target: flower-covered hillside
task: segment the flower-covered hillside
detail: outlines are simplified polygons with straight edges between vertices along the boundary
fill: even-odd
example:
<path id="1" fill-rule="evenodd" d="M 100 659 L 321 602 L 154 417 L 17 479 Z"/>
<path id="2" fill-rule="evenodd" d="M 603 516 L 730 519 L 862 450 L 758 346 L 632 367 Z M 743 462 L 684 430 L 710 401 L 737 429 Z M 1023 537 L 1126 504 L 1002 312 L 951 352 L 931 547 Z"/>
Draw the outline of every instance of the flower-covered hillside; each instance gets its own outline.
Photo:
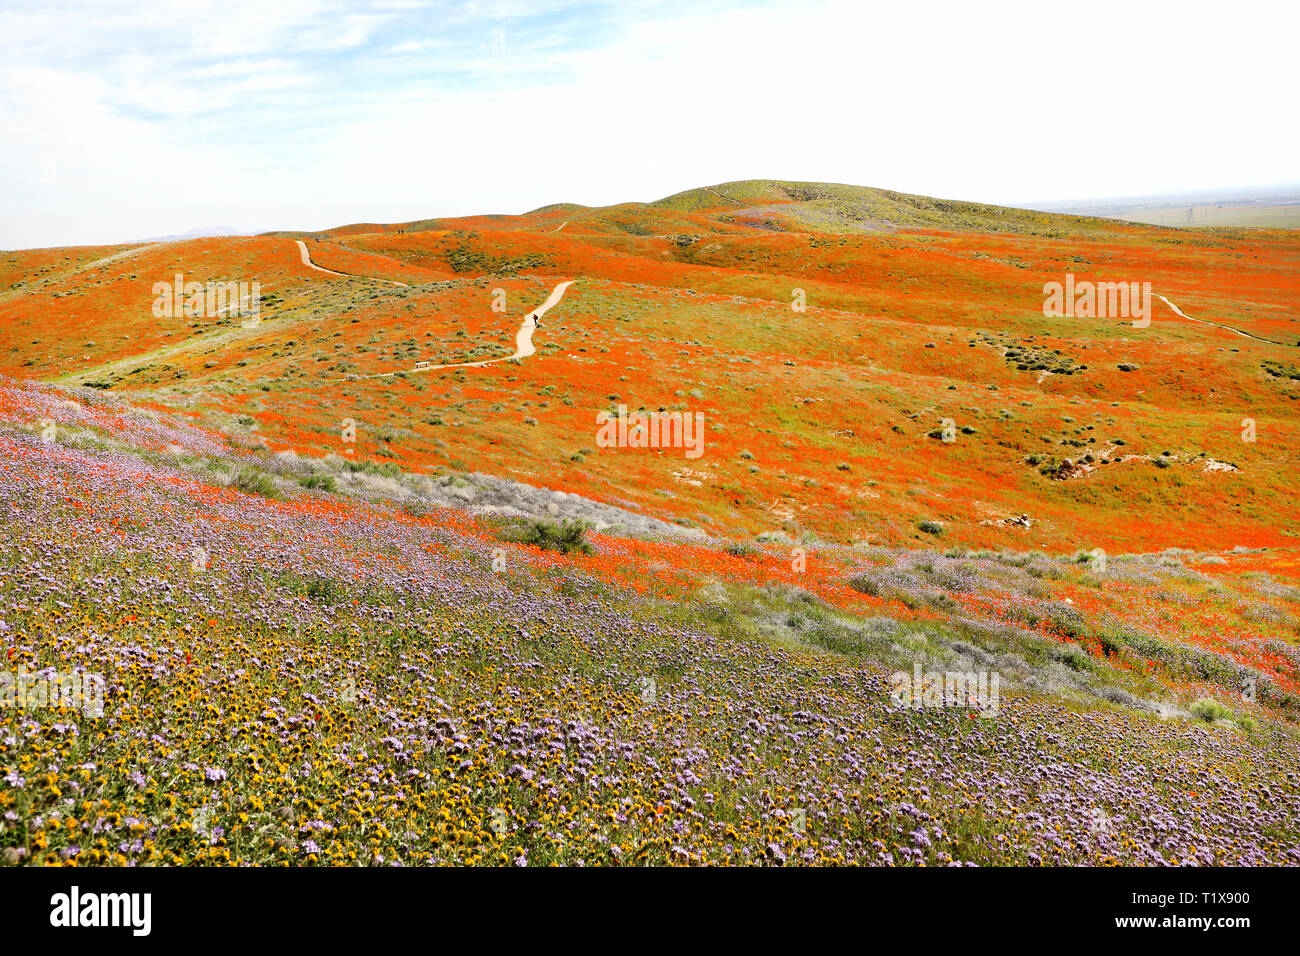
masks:
<path id="1" fill-rule="evenodd" d="M 215 435 L 96 396 L 9 384 L 0 393 L 0 503 L 7 518 L 0 581 L 0 659 L 11 674 L 100 673 L 107 684 L 102 717 L 68 707 L 10 707 L 0 712 L 0 859 L 7 863 L 426 864 L 865 864 L 1300 863 L 1299 751 L 1281 697 L 1216 721 L 1142 706 L 1171 685 L 1141 674 L 1122 685 L 1090 682 L 1097 669 L 1123 670 L 1005 608 L 1000 626 L 975 606 L 992 584 L 949 579 L 945 594 L 970 594 L 970 608 L 924 600 L 951 559 L 828 553 L 820 586 L 744 581 L 739 570 L 776 555 L 735 554 L 675 563 L 689 546 L 591 536 L 595 554 L 566 557 L 501 541 L 493 525 L 462 510 L 400 506 L 282 479 Z M 964 662 L 1006 672 L 996 714 L 956 708 L 906 710 L 891 695 L 891 674 L 911 660 Z M 1010 634 L 1087 659 L 1035 663 L 1025 645 L 979 645 Z M 644 567 L 643 580 L 678 584 L 639 588 L 604 572 L 611 553 Z M 1179 582 L 1155 563 L 1133 567 L 1132 576 Z M 1008 586 L 1034 564 L 1002 564 Z M 664 578 L 645 553 L 663 547 Z M 1069 672 L 1078 683 L 1049 683 L 1042 675 Z M 1041 588 L 1077 585 L 1042 575 Z"/>

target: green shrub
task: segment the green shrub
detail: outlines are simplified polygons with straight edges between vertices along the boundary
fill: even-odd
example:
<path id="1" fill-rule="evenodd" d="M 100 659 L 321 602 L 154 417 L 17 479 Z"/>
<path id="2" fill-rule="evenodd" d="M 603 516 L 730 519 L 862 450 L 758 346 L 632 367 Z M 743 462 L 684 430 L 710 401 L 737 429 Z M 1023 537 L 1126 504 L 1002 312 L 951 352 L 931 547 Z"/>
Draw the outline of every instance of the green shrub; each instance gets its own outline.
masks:
<path id="1" fill-rule="evenodd" d="M 267 498 L 276 499 L 281 497 L 279 489 L 275 482 L 267 475 L 255 469 L 245 468 L 239 472 L 232 483 L 233 487 L 247 493 L 260 495 Z"/>
<path id="2" fill-rule="evenodd" d="M 950 595 L 944 592 L 932 592 L 924 596 L 924 602 L 930 607 L 938 611 L 949 613 L 954 613 L 959 610 L 960 606 L 958 602 Z"/>
<path id="3" fill-rule="evenodd" d="M 1208 698 L 1201 698 L 1193 703 L 1189 708 L 1189 713 L 1200 719 L 1210 722 L 1231 717 L 1231 711 L 1215 700 Z"/>
<path id="4" fill-rule="evenodd" d="M 585 536 L 589 525 L 580 521 L 554 522 L 542 519 L 536 519 L 526 523 L 509 535 L 509 539 L 516 542 L 566 554 L 576 551 L 585 554 L 592 554 L 594 549 Z"/>
<path id="5" fill-rule="evenodd" d="M 1087 653 L 1074 644 L 1067 644 L 1055 655 L 1063 664 L 1075 671 L 1086 671 L 1092 669 L 1092 661 Z"/>
<path id="6" fill-rule="evenodd" d="M 881 589 L 879 585 L 869 578 L 863 575 L 859 575 L 850 579 L 850 586 L 860 592 L 872 597 L 879 597 L 881 593 Z"/>
<path id="7" fill-rule="evenodd" d="M 313 474 L 298 478 L 298 482 L 302 487 L 310 489 L 319 489 L 331 492 L 337 492 L 337 483 L 335 479 L 332 475 L 319 475 Z"/>
<path id="8" fill-rule="evenodd" d="M 348 460 L 345 465 L 349 471 L 354 473 L 375 474 L 391 478 L 400 478 L 402 473 L 400 468 L 394 462 L 387 462 L 379 463 L 369 460 L 354 461 Z"/>
<path id="9" fill-rule="evenodd" d="M 944 526 L 942 522 L 931 520 L 926 520 L 919 523 L 917 527 L 923 532 L 934 535 L 939 536 L 944 533 Z"/>

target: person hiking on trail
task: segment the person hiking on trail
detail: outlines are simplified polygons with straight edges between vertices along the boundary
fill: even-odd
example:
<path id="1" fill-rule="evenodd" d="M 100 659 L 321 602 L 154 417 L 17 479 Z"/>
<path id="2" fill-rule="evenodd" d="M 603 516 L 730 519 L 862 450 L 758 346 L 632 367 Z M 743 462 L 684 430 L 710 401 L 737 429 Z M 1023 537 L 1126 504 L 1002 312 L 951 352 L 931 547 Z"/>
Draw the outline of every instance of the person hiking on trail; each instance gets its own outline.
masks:
<path id="1" fill-rule="evenodd" d="M 530 317 L 533 319 L 535 328 L 540 327 L 540 322 L 539 318 L 537 314 L 534 314 Z"/>

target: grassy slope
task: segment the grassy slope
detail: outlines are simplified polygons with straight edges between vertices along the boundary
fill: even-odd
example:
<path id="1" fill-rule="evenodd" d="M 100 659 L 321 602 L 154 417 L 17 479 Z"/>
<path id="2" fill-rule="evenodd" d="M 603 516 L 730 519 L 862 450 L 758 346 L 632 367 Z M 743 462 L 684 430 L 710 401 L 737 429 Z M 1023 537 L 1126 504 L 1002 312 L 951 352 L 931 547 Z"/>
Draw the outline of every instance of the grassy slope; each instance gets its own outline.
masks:
<path id="1" fill-rule="evenodd" d="M 88 272 L 46 273 L 42 287 L 0 301 L 8 343 L 0 343 L 0 372 L 129 390 L 225 424 L 243 421 L 272 445 L 317 454 L 336 449 L 342 419 L 359 422 L 357 453 L 418 468 L 506 469 L 510 476 L 637 506 L 659 516 L 742 537 L 773 530 L 887 544 L 924 543 L 920 521 L 942 520 L 946 541 L 971 546 L 1120 551 L 1294 544 L 1295 506 L 1289 491 L 1297 438 L 1285 424 L 1299 393 L 1285 373 L 1296 351 L 1179 319 L 1156 301 L 1153 326 L 1139 331 L 1117 320 L 1047 319 L 1041 315 L 1042 283 L 1063 276 L 1147 280 L 1191 314 L 1286 341 L 1293 335 L 1300 247 L 1288 236 L 1217 237 L 928 200 L 855 187 L 757 183 L 724 184 L 662 200 L 580 212 L 550 208 L 530 217 L 452 222 L 428 231 L 384 231 L 312 244 L 314 259 L 326 268 L 411 282 L 410 289 L 308 271 L 285 238 L 214 239 L 166 245 Z M 154 319 L 147 311 L 152 283 L 179 270 L 200 278 L 259 276 L 268 303 L 262 325 L 246 331 L 233 319 Z M 703 412 L 708 426 L 706 455 L 694 463 L 673 452 L 596 449 L 594 415 L 616 403 Z M 507 354 L 522 311 L 541 300 L 558 277 L 581 277 L 537 336 L 540 354 L 519 366 L 347 382 L 351 375 Z M 807 206 L 820 203 L 869 203 L 895 231 L 848 236 L 796 230 Z M 785 209 L 775 229 L 738 224 L 739 201 Z M 1072 480 L 1052 480 L 1041 470 L 1087 456 L 1114 460 Z M 914 230 L 920 213 L 991 229 L 1014 225 L 1017 231 Z M 928 436 L 947 417 L 961 430 L 951 445 Z M 1258 441 L 1241 442 L 1242 418 L 1255 419 Z M 807 295 L 807 313 L 789 309 L 796 287 Z M 507 293 L 506 313 L 491 309 L 495 289 Z M 1028 510 L 1031 529 L 1004 522 Z M 1211 458 L 1238 471 L 1205 470 Z"/>
<path id="2" fill-rule="evenodd" d="M 1295 352 L 1156 312 L 1152 326 L 1041 316 L 1042 282 L 1062 276 L 1147 280 L 1191 314 L 1288 342 L 1295 338 L 1298 240 L 1267 231 L 1190 234 L 829 185 L 755 181 L 689 191 L 656 203 L 341 228 L 309 240 L 315 262 L 355 278 L 306 269 L 289 234 L 129 248 L 30 251 L 0 256 L 0 376 L 0 416 L 0 502 L 11 521 L 0 562 L 0 654 L 14 667 L 98 670 L 110 683 L 104 718 L 50 710 L 0 713 L 0 862 L 157 863 L 1300 863 L 1295 726 L 1300 706 L 1300 559 L 1294 544 Z M 558 554 L 516 543 L 523 534 L 436 504 L 475 498 L 470 469 L 572 492 L 705 528 L 713 539 L 669 542 L 591 533 L 592 553 Z M 705 455 L 596 448 L 594 414 L 619 403 L 706 414 Z M 901 710 L 889 701 L 891 671 L 995 670 L 1005 681 L 998 716 L 981 720 L 965 709 Z M 192 279 L 256 278 L 263 286 L 263 321 L 151 316 L 152 286 L 181 270 Z M 518 365 L 373 379 L 358 374 L 508 354 L 520 319 L 562 278 L 579 278 L 537 331 L 538 354 Z M 1092 469 L 1064 480 L 1044 475 L 1068 456 Z M 946 417 L 959 428 L 952 444 L 932 435 Z M 343 418 L 357 423 L 355 446 L 340 442 Z M 1242 418 L 1256 420 L 1258 441 L 1241 442 Z"/>
<path id="3" fill-rule="evenodd" d="M 0 500 L 14 519 L 0 576 L 1 644 L 11 667 L 105 672 L 110 686 L 102 718 L 49 710 L 1 713 L 0 859 L 10 862 L 146 863 L 670 863 L 1072 864 L 1293 863 L 1300 859 L 1300 823 L 1287 796 L 1297 768 L 1293 715 L 1275 650 L 1296 630 L 1297 592 L 1262 572 L 1286 571 L 1275 555 L 1245 554 L 1193 571 L 1198 555 L 1116 560 L 1106 572 L 1039 556 L 816 551 L 806 574 L 791 574 L 782 553 L 667 546 L 594 536 L 595 554 L 562 556 L 499 542 L 491 526 L 423 505 L 419 480 L 382 481 L 342 466 L 242 452 L 167 415 L 144 415 L 109 396 L 0 382 Z M 960 710 L 901 711 L 889 701 L 889 670 L 918 661 L 937 669 L 998 668 L 1007 682 L 992 720 Z M 1212 724 L 1137 710 L 1133 696 L 1184 702 L 1209 690 L 1230 702 L 1230 720 Z M 1216 619 L 1220 639 L 1214 647 L 1153 637 L 1159 621 L 1184 623 L 1190 606 Z M 1237 699 L 1238 658 L 1253 636 L 1261 641 L 1249 670 L 1261 683 L 1251 704 Z M 339 493 L 303 492 L 299 481 L 334 471 Z M 58 423 L 56 440 L 42 444 L 28 424 L 45 417 Z"/>

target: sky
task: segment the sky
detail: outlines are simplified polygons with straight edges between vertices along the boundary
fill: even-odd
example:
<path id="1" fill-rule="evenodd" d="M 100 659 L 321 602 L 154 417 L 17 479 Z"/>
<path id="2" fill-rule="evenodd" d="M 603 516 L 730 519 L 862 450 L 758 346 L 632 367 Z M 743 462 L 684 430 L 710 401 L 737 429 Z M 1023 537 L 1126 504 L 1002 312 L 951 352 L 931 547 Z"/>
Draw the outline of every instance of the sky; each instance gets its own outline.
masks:
<path id="1" fill-rule="evenodd" d="M 0 249 L 110 243 L 223 226 L 249 232 L 487 213 L 517 213 L 558 201 L 595 205 L 656 199 L 688 188 L 750 178 L 843 182 L 956 199 L 1015 204 L 1300 183 L 1294 48 L 1300 5 L 1288 2 L 968 2 L 797 0 L 442 1 L 432 0 L 0 0 Z"/>

